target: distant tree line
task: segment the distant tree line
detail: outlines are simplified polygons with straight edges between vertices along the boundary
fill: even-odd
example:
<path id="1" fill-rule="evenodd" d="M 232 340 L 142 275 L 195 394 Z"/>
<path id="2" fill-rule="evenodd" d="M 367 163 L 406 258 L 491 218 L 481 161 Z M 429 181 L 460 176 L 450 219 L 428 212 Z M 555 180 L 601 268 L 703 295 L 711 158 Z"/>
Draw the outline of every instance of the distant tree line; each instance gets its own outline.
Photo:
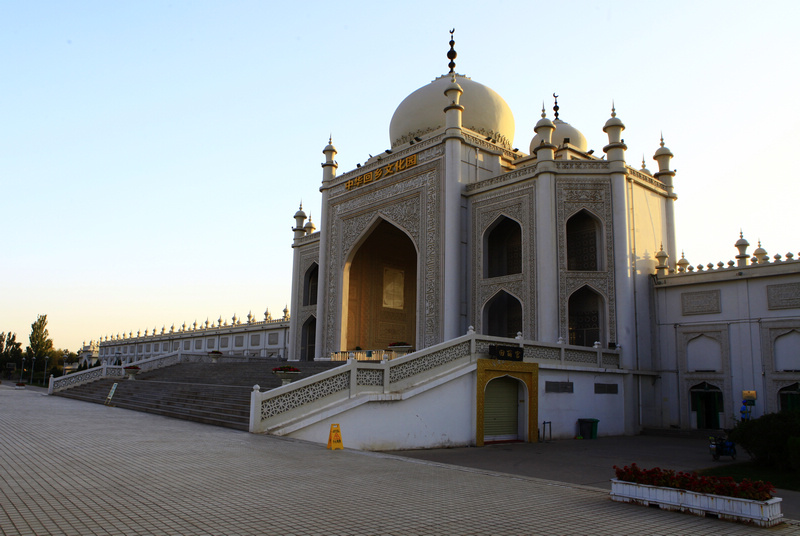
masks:
<path id="1" fill-rule="evenodd" d="M 48 381 L 50 373 L 56 376 L 62 375 L 65 363 L 77 361 L 77 354 L 55 347 L 47 329 L 47 315 L 38 315 L 36 320 L 31 326 L 31 332 L 29 336 L 29 344 L 23 352 L 21 342 L 17 342 L 17 334 L 12 332 L 0 332 L 0 377 L 9 380 L 13 379 L 27 383 L 33 378 L 33 382 L 44 384 Z"/>

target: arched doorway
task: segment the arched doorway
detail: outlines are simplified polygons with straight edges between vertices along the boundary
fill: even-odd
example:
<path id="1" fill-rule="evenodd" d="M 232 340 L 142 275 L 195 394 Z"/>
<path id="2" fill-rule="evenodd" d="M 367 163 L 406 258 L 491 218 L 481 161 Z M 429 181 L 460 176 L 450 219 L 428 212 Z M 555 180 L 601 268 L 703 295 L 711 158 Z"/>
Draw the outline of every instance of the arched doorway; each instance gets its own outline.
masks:
<path id="1" fill-rule="evenodd" d="M 604 343 L 603 299 L 600 295 L 588 286 L 584 286 L 571 295 L 568 302 L 569 344 L 581 346 L 593 346 L 594 342 Z"/>
<path id="2" fill-rule="evenodd" d="M 691 406 L 691 411 L 696 413 L 696 417 L 697 429 L 720 429 L 720 424 L 719 414 L 723 412 L 723 394 L 719 387 L 712 385 L 705 381 L 690 388 Z"/>
<path id="3" fill-rule="evenodd" d="M 343 307 L 343 350 L 363 349 L 368 350 L 384 349 L 393 343 L 401 342 L 416 347 L 416 339 L 417 252 L 413 242 L 404 231 L 385 221 L 380 221 L 353 254 L 345 270 L 346 286 L 347 290 Z"/>
<path id="4" fill-rule="evenodd" d="M 483 332 L 488 335 L 511 338 L 515 338 L 518 332 L 522 332 L 522 305 L 518 299 L 504 291 L 500 291 L 485 305 L 483 317 Z"/>
<path id="5" fill-rule="evenodd" d="M 501 376 L 490 381 L 486 384 L 484 400 L 484 443 L 496 441 L 507 441 L 525 439 L 525 431 L 520 429 L 525 421 L 526 395 L 524 383 L 515 378 L 508 376 Z"/>
<path id="6" fill-rule="evenodd" d="M 313 361 L 315 357 L 316 320 L 315 316 L 312 316 L 303 324 L 301 336 L 301 346 L 300 359 L 304 361 Z"/>

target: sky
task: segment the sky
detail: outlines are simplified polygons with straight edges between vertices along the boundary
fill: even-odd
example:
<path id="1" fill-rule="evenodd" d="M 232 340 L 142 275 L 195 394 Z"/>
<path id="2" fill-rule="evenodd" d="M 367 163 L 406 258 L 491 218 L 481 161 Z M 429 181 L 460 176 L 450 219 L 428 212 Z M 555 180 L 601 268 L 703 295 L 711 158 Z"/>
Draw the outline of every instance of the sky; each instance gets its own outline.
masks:
<path id="1" fill-rule="evenodd" d="M 293 215 L 301 202 L 314 221 L 319 213 L 322 149 L 332 135 L 341 174 L 390 146 L 388 130 L 393 111 L 408 94 L 446 72 L 449 29 L 456 28 L 457 71 L 496 90 L 512 108 L 517 126 L 514 145 L 526 153 L 544 102 L 552 118 L 552 93 L 559 94 L 560 118 L 581 130 L 597 154 L 608 141 L 602 130 L 613 101 L 624 124 L 628 165 L 658 169 L 652 158 L 662 136 L 674 155 L 677 243 L 692 264 L 732 260 L 740 229 L 755 250 L 759 238 L 770 255 L 800 252 L 795 213 L 800 192 L 793 165 L 800 139 L 800 31 L 800 3 L 793 0 L 757 3 L 737 1 L 671 2 L 610 1 L 536 2 L 486 1 L 381 3 L 377 2 L 155 1 L 0 1 L 0 230 L 0 331 L 15 332 L 25 346 L 36 315 L 45 314 L 56 347 L 77 350 L 82 343 L 102 337 L 252 313 L 261 320 L 267 307 L 277 317 L 290 299 Z"/>

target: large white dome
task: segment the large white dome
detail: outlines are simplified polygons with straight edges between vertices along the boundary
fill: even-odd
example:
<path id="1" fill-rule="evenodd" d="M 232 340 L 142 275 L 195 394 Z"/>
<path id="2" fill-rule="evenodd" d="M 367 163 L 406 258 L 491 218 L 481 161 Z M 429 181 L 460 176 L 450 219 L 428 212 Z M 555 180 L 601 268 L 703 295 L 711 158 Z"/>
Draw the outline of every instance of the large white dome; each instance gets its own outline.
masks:
<path id="1" fill-rule="evenodd" d="M 452 80 L 449 74 L 440 77 L 413 92 L 400 103 L 393 116 L 390 125 L 390 139 L 392 147 L 405 143 L 414 138 L 436 130 L 445 126 L 445 117 L 444 108 L 449 104 L 444 92 Z M 456 82 L 464 89 L 459 103 L 464 106 L 462 125 L 466 128 L 492 138 L 495 142 L 508 148 L 512 147 L 515 130 L 514 118 L 510 108 L 501 96 L 491 89 L 465 76 L 456 74 Z"/>

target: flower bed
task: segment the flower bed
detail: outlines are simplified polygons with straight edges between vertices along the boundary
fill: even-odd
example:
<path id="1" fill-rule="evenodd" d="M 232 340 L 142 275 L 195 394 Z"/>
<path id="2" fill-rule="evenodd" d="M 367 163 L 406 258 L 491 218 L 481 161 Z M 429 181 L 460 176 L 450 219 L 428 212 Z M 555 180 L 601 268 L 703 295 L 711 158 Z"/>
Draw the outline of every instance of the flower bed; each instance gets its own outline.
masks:
<path id="1" fill-rule="evenodd" d="M 711 477 L 698 475 L 693 472 L 678 472 L 656 468 L 646 470 L 633 464 L 624 468 L 614 467 L 618 478 L 612 480 L 611 498 L 615 501 L 626 502 L 644 505 L 657 505 L 663 509 L 687 512 L 702 516 L 713 514 L 722 519 L 751 523 L 761 526 L 768 527 L 778 524 L 783 516 L 780 509 L 781 498 L 772 498 L 774 487 L 768 482 L 743 480 L 740 484 L 729 477 Z"/>
<path id="2" fill-rule="evenodd" d="M 775 489 L 770 482 L 743 480 L 739 484 L 732 477 L 723 477 L 703 476 L 693 472 L 677 472 L 673 470 L 663 470 L 657 467 L 652 469 L 643 469 L 634 464 L 621 468 L 614 466 L 617 479 L 621 481 L 663 487 L 680 489 L 688 491 L 761 501 L 772 499 Z"/>
<path id="3" fill-rule="evenodd" d="M 300 370 L 292 366 L 286 365 L 282 366 L 276 367 L 272 369 L 272 372 L 300 372 Z"/>

